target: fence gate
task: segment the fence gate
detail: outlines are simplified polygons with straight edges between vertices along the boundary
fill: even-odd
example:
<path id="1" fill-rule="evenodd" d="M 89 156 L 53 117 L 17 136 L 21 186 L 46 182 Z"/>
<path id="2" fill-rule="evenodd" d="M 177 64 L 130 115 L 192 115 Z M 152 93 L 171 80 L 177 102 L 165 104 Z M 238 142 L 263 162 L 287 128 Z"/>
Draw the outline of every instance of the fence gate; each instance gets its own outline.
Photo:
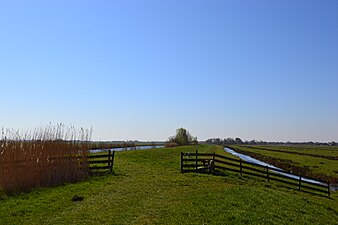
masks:
<path id="1" fill-rule="evenodd" d="M 113 151 L 109 150 L 108 153 L 91 155 L 88 155 L 89 172 L 92 173 L 104 171 L 109 171 L 109 173 L 112 173 L 113 169 L 114 159 L 115 151 Z"/>

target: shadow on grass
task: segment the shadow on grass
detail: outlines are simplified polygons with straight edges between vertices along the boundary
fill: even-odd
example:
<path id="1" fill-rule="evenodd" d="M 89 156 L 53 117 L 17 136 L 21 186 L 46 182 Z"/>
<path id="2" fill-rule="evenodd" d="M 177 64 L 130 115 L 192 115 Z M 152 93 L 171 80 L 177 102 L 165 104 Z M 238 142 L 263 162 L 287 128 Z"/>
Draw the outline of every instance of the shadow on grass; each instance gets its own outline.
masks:
<path id="1" fill-rule="evenodd" d="M 105 171 L 97 171 L 95 172 L 90 172 L 89 177 L 98 177 L 110 175 L 113 176 L 118 176 L 122 175 L 122 174 L 114 172 L 113 170 L 113 172 Z"/>

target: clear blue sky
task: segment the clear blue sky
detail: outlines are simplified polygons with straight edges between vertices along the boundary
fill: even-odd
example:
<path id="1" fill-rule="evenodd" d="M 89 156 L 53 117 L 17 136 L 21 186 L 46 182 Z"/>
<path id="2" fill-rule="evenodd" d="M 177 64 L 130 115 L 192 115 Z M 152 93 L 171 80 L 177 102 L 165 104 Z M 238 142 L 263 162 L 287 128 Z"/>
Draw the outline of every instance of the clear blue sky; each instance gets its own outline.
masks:
<path id="1" fill-rule="evenodd" d="M 27 129 L 47 124 L 61 122 L 89 128 L 93 126 L 95 140 L 165 140 L 175 133 L 176 128 L 184 127 L 201 140 L 213 137 L 240 137 L 244 140 L 315 141 L 338 141 L 338 1 L 334 0 L 238 1 L 180 1 L 100 1 L 70 0 L 38 1 L 0 0 L 0 127 Z"/>

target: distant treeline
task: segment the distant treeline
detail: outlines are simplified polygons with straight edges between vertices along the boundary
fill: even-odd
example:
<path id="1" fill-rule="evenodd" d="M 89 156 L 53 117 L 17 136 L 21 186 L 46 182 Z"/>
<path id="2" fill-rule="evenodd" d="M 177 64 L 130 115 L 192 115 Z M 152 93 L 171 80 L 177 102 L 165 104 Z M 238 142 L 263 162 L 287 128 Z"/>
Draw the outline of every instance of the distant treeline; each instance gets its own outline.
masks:
<path id="1" fill-rule="evenodd" d="M 305 142 L 273 142 L 261 141 L 253 140 L 249 141 L 245 140 L 244 142 L 241 138 L 223 138 L 225 139 L 217 138 L 210 138 L 205 141 L 205 143 L 211 144 L 226 145 L 270 145 L 320 145 L 337 146 L 338 144 L 338 143 L 334 142 L 334 141 L 326 143 L 318 142 L 311 142 L 313 141 Z"/>
<path id="2" fill-rule="evenodd" d="M 132 141 L 133 140 L 129 141 L 92 141 L 87 144 L 90 146 L 90 149 L 103 149 L 122 148 L 139 146 L 153 146 L 164 145 L 164 142 L 152 142 L 136 141 L 138 140 Z"/>

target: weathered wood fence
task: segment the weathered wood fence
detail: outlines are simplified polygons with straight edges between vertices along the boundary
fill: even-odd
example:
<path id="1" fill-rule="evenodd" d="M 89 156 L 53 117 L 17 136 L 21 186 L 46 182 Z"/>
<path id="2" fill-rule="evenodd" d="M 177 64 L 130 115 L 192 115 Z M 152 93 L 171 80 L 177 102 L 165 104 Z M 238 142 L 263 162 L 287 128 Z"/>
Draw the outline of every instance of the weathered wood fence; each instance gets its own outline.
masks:
<path id="1" fill-rule="evenodd" d="M 200 153 L 199 154 L 197 150 L 195 153 L 185 153 L 181 152 L 181 172 L 183 173 L 190 172 L 205 173 L 222 175 L 226 171 L 230 171 L 239 173 L 242 175 L 244 174 L 258 177 L 266 179 L 269 181 L 273 181 L 280 182 L 285 184 L 290 185 L 300 190 L 311 192 L 318 192 L 327 194 L 330 198 L 330 186 L 329 181 L 327 184 L 317 180 L 318 183 L 309 182 L 307 179 L 315 180 L 311 178 L 293 174 L 283 171 L 283 170 L 267 166 L 263 166 L 258 164 L 247 162 L 240 159 L 236 159 L 213 153 Z"/>
<path id="2" fill-rule="evenodd" d="M 92 173 L 98 172 L 106 170 L 107 171 L 108 170 L 110 174 L 111 172 L 112 174 L 114 161 L 115 151 L 112 151 L 110 150 L 106 153 L 101 154 L 101 153 L 93 155 L 88 155 L 89 172 Z"/>

